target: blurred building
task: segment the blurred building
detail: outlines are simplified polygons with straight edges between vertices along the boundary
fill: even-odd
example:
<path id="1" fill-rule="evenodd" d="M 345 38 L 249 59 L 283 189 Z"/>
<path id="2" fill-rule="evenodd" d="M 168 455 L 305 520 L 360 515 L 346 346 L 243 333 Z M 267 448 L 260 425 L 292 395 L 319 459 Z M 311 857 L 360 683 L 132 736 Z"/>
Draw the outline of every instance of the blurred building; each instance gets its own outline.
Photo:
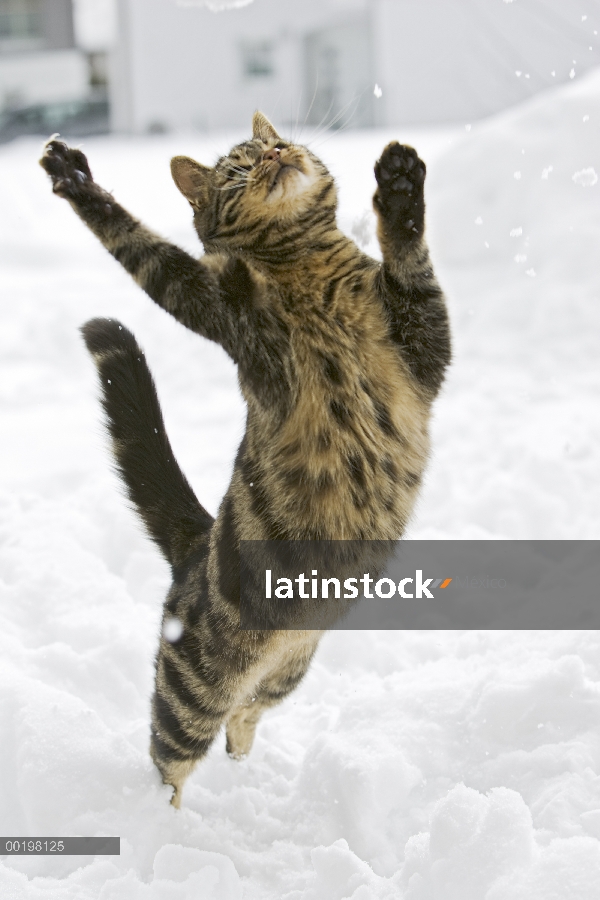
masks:
<path id="1" fill-rule="evenodd" d="M 114 40 L 114 0 L 0 0 L 0 143 L 25 134 L 49 135 L 56 132 L 71 137 L 107 132 L 109 128 L 107 84 L 109 52 Z"/>
<path id="2" fill-rule="evenodd" d="M 599 63 L 600 0 L 254 0 L 241 8 L 215 13 L 208 8 L 225 0 L 0 0 L 0 140 L 24 130 L 78 132 L 106 128 L 106 91 L 110 94 L 112 127 L 121 132 L 140 133 L 178 129 L 206 130 L 245 127 L 254 109 L 261 108 L 288 131 L 305 122 L 330 127 L 470 122 L 512 105 L 549 86 L 576 77 Z"/>
<path id="3" fill-rule="evenodd" d="M 0 110 L 82 98 L 88 90 L 88 63 L 85 55 L 75 45 L 72 0 L 0 0 Z"/>
<path id="4" fill-rule="evenodd" d="M 600 62 L 597 33 L 600 28 L 600 0 L 370 0 L 257 0 L 241 8 L 214 14 L 201 0 L 119 0 L 111 94 L 113 128 L 138 133 L 176 129 L 218 129 L 246 126 L 253 110 L 260 107 L 281 126 L 291 128 L 297 123 L 369 126 L 473 121 L 518 102 L 548 86 L 574 78 Z"/>

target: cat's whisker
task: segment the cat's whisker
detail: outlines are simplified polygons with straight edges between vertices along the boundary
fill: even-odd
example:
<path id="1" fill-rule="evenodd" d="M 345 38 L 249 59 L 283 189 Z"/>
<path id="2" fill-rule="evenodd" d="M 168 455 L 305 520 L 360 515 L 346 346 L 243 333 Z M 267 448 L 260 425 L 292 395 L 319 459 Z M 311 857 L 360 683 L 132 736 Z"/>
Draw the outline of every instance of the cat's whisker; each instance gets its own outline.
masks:
<path id="1" fill-rule="evenodd" d="M 237 189 L 244 188 L 245 187 L 245 183 L 235 183 L 237 184 L 229 185 L 225 185 L 218 189 L 221 191 L 229 191 Z"/>
<path id="2" fill-rule="evenodd" d="M 366 89 L 356 96 L 356 94 L 344 105 L 327 125 L 323 128 L 321 133 L 332 131 L 335 124 L 343 118 L 353 105 L 357 106 Z M 349 113 L 348 120 L 341 128 L 334 130 L 338 132 L 343 128 L 349 125 L 356 109 L 356 108 Z M 313 137 L 311 143 L 314 143 L 315 138 Z"/>
<path id="3" fill-rule="evenodd" d="M 293 129 L 294 140 L 292 141 L 295 143 L 298 141 L 299 137 L 298 125 L 300 112 L 300 108 L 302 97 L 302 91 L 300 91 L 299 94 L 297 107 L 296 112 L 295 126 Z"/>
<path id="4" fill-rule="evenodd" d="M 310 140 L 306 142 L 306 146 L 313 146 L 318 139 L 324 134 L 334 131 L 333 127 L 350 109 L 354 103 L 357 106 L 367 89 L 366 87 L 359 93 L 354 95 L 335 115 L 330 121 L 323 123 L 326 117 L 323 118 L 312 135 Z M 334 130 L 337 132 L 344 130 L 351 124 L 351 120 L 355 110 L 352 110 L 349 114 L 348 121 L 339 128 Z M 332 101 L 327 114 L 331 111 Z M 315 146 L 322 146 L 320 144 Z"/>
<path id="5" fill-rule="evenodd" d="M 333 107 L 334 100 L 333 97 L 326 112 L 320 121 L 317 125 L 315 129 L 315 133 L 318 137 L 323 131 L 326 131 L 329 126 L 323 124 L 327 118 L 330 114 Z"/>
<path id="6" fill-rule="evenodd" d="M 341 134 L 352 127 L 352 122 L 350 118 L 338 128 L 334 130 L 331 130 L 325 134 L 322 138 L 312 149 L 316 150 L 320 148 L 333 138 Z"/>
<path id="7" fill-rule="evenodd" d="M 228 181 L 232 181 L 235 183 L 246 182 L 248 179 L 241 173 L 237 173 L 237 172 L 230 176 L 228 177 Z"/>
<path id="8" fill-rule="evenodd" d="M 342 133 L 352 127 L 352 119 L 353 113 L 350 113 L 346 121 L 339 127 L 334 129 L 330 128 L 318 142 L 311 141 L 310 145 L 312 150 L 314 151 L 318 150 L 334 137 Z M 336 117 L 332 124 L 334 124 L 341 117 Z M 308 141 L 306 146 L 309 146 Z"/>
<path id="9" fill-rule="evenodd" d="M 298 135 L 298 140 L 300 139 L 308 118 L 309 117 L 316 99 L 319 83 L 319 69 L 317 68 L 315 89 L 314 90 L 312 99 L 304 118 L 300 131 Z"/>
<path id="10" fill-rule="evenodd" d="M 242 176 L 247 178 L 250 170 L 230 163 L 227 163 L 226 170 L 234 172 Z"/>

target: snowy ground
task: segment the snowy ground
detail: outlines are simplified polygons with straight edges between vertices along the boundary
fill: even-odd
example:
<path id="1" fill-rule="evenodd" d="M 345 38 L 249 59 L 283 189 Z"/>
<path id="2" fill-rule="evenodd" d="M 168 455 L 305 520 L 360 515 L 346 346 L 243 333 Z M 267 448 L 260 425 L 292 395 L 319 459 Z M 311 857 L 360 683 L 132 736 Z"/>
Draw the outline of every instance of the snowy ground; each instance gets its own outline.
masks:
<path id="1" fill-rule="evenodd" d="M 220 350 L 176 325 L 141 293 L 51 190 L 36 162 L 40 146 L 27 139 L 0 149 L 2 321 L 0 395 L 3 425 L 0 459 L 1 650 L 0 835 L 121 835 L 120 858 L 14 858 L 0 862 L 2 898 L 66 898 L 112 900 L 329 900 L 389 898 L 416 900 L 593 900 L 600 890 L 600 640 L 597 632 L 344 632 L 327 635 L 305 683 L 288 702 L 264 718 L 250 759 L 240 764 L 228 760 L 221 739 L 187 784 L 182 812 L 174 811 L 147 754 L 153 652 L 168 572 L 119 494 L 102 437 L 94 370 L 75 329 L 91 315 L 118 316 L 136 333 L 156 377 L 172 443 L 202 502 L 214 512 L 227 484 L 244 417 L 233 368 Z M 600 276 L 599 125 L 600 72 L 466 131 L 393 134 L 416 145 L 428 163 L 429 236 L 439 276 L 448 294 L 454 329 L 455 362 L 434 416 L 432 465 L 409 536 L 440 538 L 600 538 L 598 500 Z M 188 209 L 169 179 L 168 158 L 182 152 L 209 163 L 230 139 L 177 136 L 135 140 L 95 139 L 85 143 L 96 178 L 149 225 L 195 252 Z M 354 134 L 316 139 L 315 146 L 339 177 L 342 225 L 369 245 L 372 164 L 390 134 Z"/>

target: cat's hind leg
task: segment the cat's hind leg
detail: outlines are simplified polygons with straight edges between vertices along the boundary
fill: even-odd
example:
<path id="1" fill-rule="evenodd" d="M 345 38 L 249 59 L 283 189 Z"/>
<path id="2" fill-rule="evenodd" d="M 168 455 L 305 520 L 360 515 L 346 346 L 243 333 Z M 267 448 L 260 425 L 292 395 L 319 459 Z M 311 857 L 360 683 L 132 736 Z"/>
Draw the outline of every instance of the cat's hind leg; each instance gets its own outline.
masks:
<path id="1" fill-rule="evenodd" d="M 177 809 L 181 808 L 182 795 L 184 783 L 193 770 L 196 764 L 196 760 L 189 760 L 187 759 L 166 761 L 161 759 L 159 764 L 159 758 L 153 755 L 153 761 L 161 773 L 163 783 L 169 785 L 173 786 L 174 790 L 171 800 L 171 805 Z"/>
<path id="2" fill-rule="evenodd" d="M 236 707 L 227 724 L 226 739 L 226 751 L 232 759 L 240 760 L 246 757 L 252 748 L 257 724 L 263 712 L 266 707 L 258 701 L 257 697 L 253 696 L 245 705 Z"/>
<path id="3" fill-rule="evenodd" d="M 174 787 L 171 804 L 177 808 L 181 806 L 181 796 L 184 783 L 197 764 L 207 753 L 220 728 L 221 719 L 208 721 L 195 710 L 194 714 L 184 719 L 185 714 L 179 704 L 157 692 L 153 699 L 153 723 L 151 735 L 150 754 L 161 775 L 163 782 Z"/>
<path id="4" fill-rule="evenodd" d="M 226 731 L 227 740 L 226 747 L 227 752 L 233 759 L 242 759 L 247 756 L 252 747 L 258 721 L 265 710 L 282 702 L 300 683 L 307 671 L 321 634 L 316 632 L 314 640 L 300 648 L 290 647 L 286 654 L 287 658 L 259 681 L 252 695 L 242 704 L 236 707 L 227 722 Z"/>
<path id="5" fill-rule="evenodd" d="M 171 802 L 176 808 L 180 807 L 182 790 L 185 781 L 196 765 L 206 754 L 218 734 L 226 712 L 212 708 L 208 702 L 202 703 L 196 699 L 193 707 L 181 699 L 181 692 L 189 689 L 182 687 L 178 694 L 162 689 L 158 683 L 152 704 L 152 724 L 150 754 L 160 773 L 164 783 L 173 786 L 174 792 Z"/>

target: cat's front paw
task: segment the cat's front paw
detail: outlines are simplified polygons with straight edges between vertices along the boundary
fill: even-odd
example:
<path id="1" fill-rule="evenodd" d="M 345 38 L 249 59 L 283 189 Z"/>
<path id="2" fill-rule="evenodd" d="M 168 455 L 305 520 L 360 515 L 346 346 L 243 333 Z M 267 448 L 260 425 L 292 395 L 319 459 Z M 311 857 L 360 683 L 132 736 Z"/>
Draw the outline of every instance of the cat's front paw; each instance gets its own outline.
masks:
<path id="1" fill-rule="evenodd" d="M 39 162 L 51 179 L 54 193 L 65 198 L 74 198 L 93 183 L 92 175 L 85 155 L 78 149 L 70 148 L 63 142 L 52 138 L 46 143 L 43 155 Z"/>
<path id="2" fill-rule="evenodd" d="M 394 226 L 404 229 L 409 235 L 422 233 L 424 221 L 424 202 L 423 189 L 426 171 L 425 164 L 421 161 L 413 148 L 393 141 L 384 150 L 381 157 L 375 165 L 375 175 L 378 186 L 373 202 L 380 213 L 393 219 Z"/>

